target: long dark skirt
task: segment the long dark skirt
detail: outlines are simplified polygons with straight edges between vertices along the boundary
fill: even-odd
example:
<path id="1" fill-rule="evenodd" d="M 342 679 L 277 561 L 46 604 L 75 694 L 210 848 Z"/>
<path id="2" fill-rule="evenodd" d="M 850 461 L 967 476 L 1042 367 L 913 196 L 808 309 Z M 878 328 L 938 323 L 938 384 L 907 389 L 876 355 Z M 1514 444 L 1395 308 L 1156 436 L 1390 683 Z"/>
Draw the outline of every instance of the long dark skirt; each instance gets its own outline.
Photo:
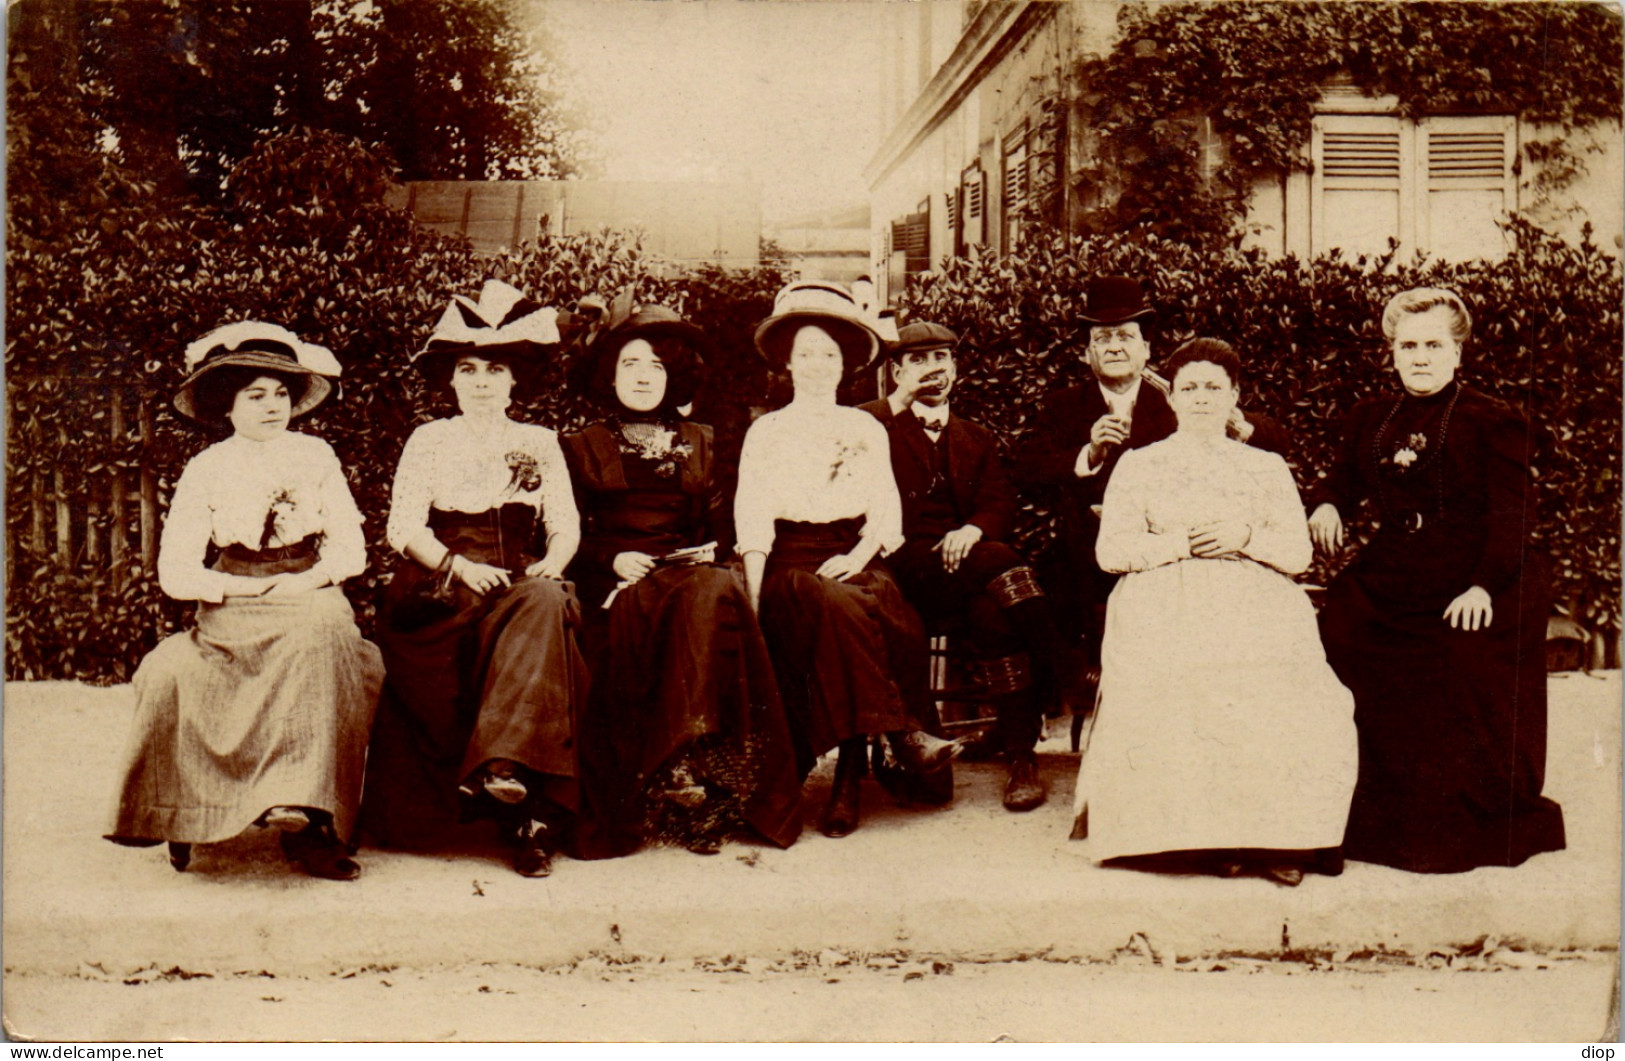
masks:
<path id="1" fill-rule="evenodd" d="M 1492 600 L 1493 620 L 1488 629 L 1475 632 L 1453 630 L 1441 616 L 1461 586 L 1459 578 L 1447 584 L 1417 559 L 1435 552 L 1425 546 L 1380 534 L 1330 588 L 1321 622 L 1329 661 L 1355 696 L 1361 765 L 1344 844 L 1346 857 L 1421 872 L 1461 872 L 1480 866 L 1516 866 L 1537 853 L 1565 847 L 1562 808 L 1541 794 L 1545 770 L 1547 714 L 1544 642 L 1547 608 L 1544 559 L 1530 552 L 1518 581 Z"/>
<path id="2" fill-rule="evenodd" d="M 638 846 L 650 809 L 644 803 L 651 781 L 681 758 L 711 767 L 706 785 L 728 790 L 720 804 L 774 845 L 789 846 L 800 832 L 800 778 L 796 771 L 790 735 L 768 651 L 739 575 L 726 567 L 664 567 L 617 594 L 609 610 L 590 617 L 584 641 L 595 678 L 590 708 L 581 725 L 583 808 L 579 849 L 585 858 L 624 854 Z"/>
<path id="3" fill-rule="evenodd" d="M 842 583 L 815 574 L 828 557 L 847 552 L 856 544 L 862 521 L 844 520 L 823 525 L 779 521 L 773 550 L 769 557 L 760 604 L 761 626 L 776 666 L 780 692 L 789 715 L 802 773 L 809 771 L 816 757 L 854 736 L 931 727 L 935 715 L 928 688 L 928 646 L 923 626 L 881 559 Z"/>
<path id="4" fill-rule="evenodd" d="M 482 598 L 458 583 L 456 613 L 411 629 L 401 629 L 400 615 L 411 610 L 412 588 L 433 574 L 409 563 L 387 590 L 378 637 L 387 675 L 368 756 L 362 815 L 363 831 L 381 845 L 421 849 L 448 845 L 461 838 L 460 822 L 503 809 L 485 797 L 460 795 L 459 786 L 491 759 L 509 759 L 527 769 L 533 794 L 569 811 L 578 805 L 575 733 L 577 711 L 590 685 L 576 638 L 582 616 L 571 585 L 540 578 L 517 578 L 508 590 Z M 453 548 L 477 562 L 499 562 L 493 546 L 460 540 Z"/>

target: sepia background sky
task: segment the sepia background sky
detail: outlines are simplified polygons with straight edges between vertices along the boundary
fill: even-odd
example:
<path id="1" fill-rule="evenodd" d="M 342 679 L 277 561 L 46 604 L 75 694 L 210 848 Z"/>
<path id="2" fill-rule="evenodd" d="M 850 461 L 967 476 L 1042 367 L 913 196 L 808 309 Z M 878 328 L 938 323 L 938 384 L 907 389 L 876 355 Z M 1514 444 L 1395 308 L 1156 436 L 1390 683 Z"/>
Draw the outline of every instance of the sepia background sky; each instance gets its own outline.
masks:
<path id="1" fill-rule="evenodd" d="M 770 222 L 868 201 L 861 173 L 877 142 L 881 0 L 674 0 L 536 0 L 536 13 L 556 43 L 555 55 L 567 76 L 571 98 L 598 148 L 601 178 L 612 180 L 741 180 L 761 183 L 764 220 Z"/>

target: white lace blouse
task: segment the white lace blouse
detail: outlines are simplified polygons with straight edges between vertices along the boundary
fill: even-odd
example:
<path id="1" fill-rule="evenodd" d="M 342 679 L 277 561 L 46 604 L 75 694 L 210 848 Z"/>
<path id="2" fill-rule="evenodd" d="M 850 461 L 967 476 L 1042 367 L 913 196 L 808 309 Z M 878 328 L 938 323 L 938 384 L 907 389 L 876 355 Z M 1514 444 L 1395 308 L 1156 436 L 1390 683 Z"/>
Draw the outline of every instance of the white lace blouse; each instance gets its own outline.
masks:
<path id="1" fill-rule="evenodd" d="M 537 511 L 545 528 L 550 549 L 579 544 L 579 519 L 567 467 L 556 433 L 545 427 L 503 419 L 494 431 L 485 431 L 461 415 L 420 425 L 408 440 L 395 474 L 387 532 L 388 543 L 399 552 L 427 528 L 431 507 L 474 515 L 508 503 L 524 503 Z M 554 545 L 553 538 L 566 539 Z"/>
<path id="2" fill-rule="evenodd" d="M 806 406 L 793 404 L 759 418 L 747 432 L 740 461 L 735 517 L 738 552 L 771 552 L 777 519 L 818 523 L 865 516 L 862 538 L 877 541 L 882 553 L 889 553 L 903 544 L 901 503 L 891 464 L 889 437 L 878 419 L 859 409 L 833 405 Z"/>
<path id="3" fill-rule="evenodd" d="M 1180 432 L 1162 441 L 1122 454 L 1105 495 L 1096 552 L 1102 570 L 1114 572 L 1140 571 L 1190 559 L 1189 533 L 1196 526 L 1219 520 L 1236 520 L 1250 525 L 1250 538 L 1241 551 L 1245 557 L 1292 576 L 1307 570 L 1313 555 L 1303 507 L 1289 468 L 1281 457 L 1228 438 L 1202 439 Z"/>
<path id="4" fill-rule="evenodd" d="M 269 440 L 256 441 L 235 435 L 202 451 L 187 464 L 176 487 L 161 537 L 158 570 L 161 589 L 172 598 L 219 603 L 231 576 L 204 566 L 208 543 L 223 547 L 235 544 L 258 550 L 290 546 L 313 534 L 321 535 L 317 570 L 335 585 L 362 572 L 367 564 L 361 517 L 336 456 L 325 440 L 285 430 Z"/>

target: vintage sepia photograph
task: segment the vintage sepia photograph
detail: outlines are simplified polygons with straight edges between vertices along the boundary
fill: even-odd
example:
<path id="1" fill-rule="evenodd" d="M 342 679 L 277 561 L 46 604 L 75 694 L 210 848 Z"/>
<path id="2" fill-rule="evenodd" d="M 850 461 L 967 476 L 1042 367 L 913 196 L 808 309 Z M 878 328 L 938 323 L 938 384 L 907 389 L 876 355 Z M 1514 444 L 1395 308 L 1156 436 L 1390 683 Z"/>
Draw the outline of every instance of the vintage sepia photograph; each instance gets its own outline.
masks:
<path id="1" fill-rule="evenodd" d="M 1437 0 L 9 0 L 6 64 L 3 1029 L 23 1043 L 1612 1043 L 1620 1038 L 1622 410 L 1625 406 L 1625 12 L 1619 3 Z"/>

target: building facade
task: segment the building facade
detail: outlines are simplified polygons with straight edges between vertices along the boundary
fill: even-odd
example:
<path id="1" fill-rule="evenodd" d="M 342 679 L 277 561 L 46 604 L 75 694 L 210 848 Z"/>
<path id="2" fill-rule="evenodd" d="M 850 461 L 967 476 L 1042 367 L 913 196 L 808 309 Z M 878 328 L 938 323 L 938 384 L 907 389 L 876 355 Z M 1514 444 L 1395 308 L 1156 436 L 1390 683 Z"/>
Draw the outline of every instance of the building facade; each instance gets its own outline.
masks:
<path id="1" fill-rule="evenodd" d="M 1019 241 L 1022 227 L 1038 218 L 1079 232 L 1087 204 L 1075 188 L 1074 175 L 1091 163 L 1088 131 L 1077 116 L 1081 87 L 1071 73 L 1083 56 L 1104 54 L 1117 43 L 1120 2 L 1088 0 L 1071 3 L 934 0 L 895 4 L 881 17 L 888 61 L 881 73 L 882 140 L 869 165 L 873 270 L 886 298 L 914 275 L 975 246 L 1006 252 Z M 1276 255 L 1313 256 L 1339 247 L 1347 254 L 1386 252 L 1390 238 L 1399 240 L 1402 255 L 1416 250 L 1451 260 L 1504 255 L 1507 239 L 1497 223 L 1516 211 L 1573 240 L 1589 222 L 1596 243 L 1617 256 L 1625 242 L 1621 190 L 1625 180 L 1618 124 L 1606 123 L 1586 133 L 1585 166 L 1556 196 L 1539 192 L 1539 167 L 1519 162 L 1521 145 L 1554 133 L 1509 115 L 1479 114 L 1404 118 L 1395 99 L 1366 97 L 1348 83 L 1330 83 L 1317 106 L 1307 168 L 1257 182 L 1243 224 L 1246 244 Z M 1224 144 L 1210 137 L 1203 149 L 1221 160 Z"/>

